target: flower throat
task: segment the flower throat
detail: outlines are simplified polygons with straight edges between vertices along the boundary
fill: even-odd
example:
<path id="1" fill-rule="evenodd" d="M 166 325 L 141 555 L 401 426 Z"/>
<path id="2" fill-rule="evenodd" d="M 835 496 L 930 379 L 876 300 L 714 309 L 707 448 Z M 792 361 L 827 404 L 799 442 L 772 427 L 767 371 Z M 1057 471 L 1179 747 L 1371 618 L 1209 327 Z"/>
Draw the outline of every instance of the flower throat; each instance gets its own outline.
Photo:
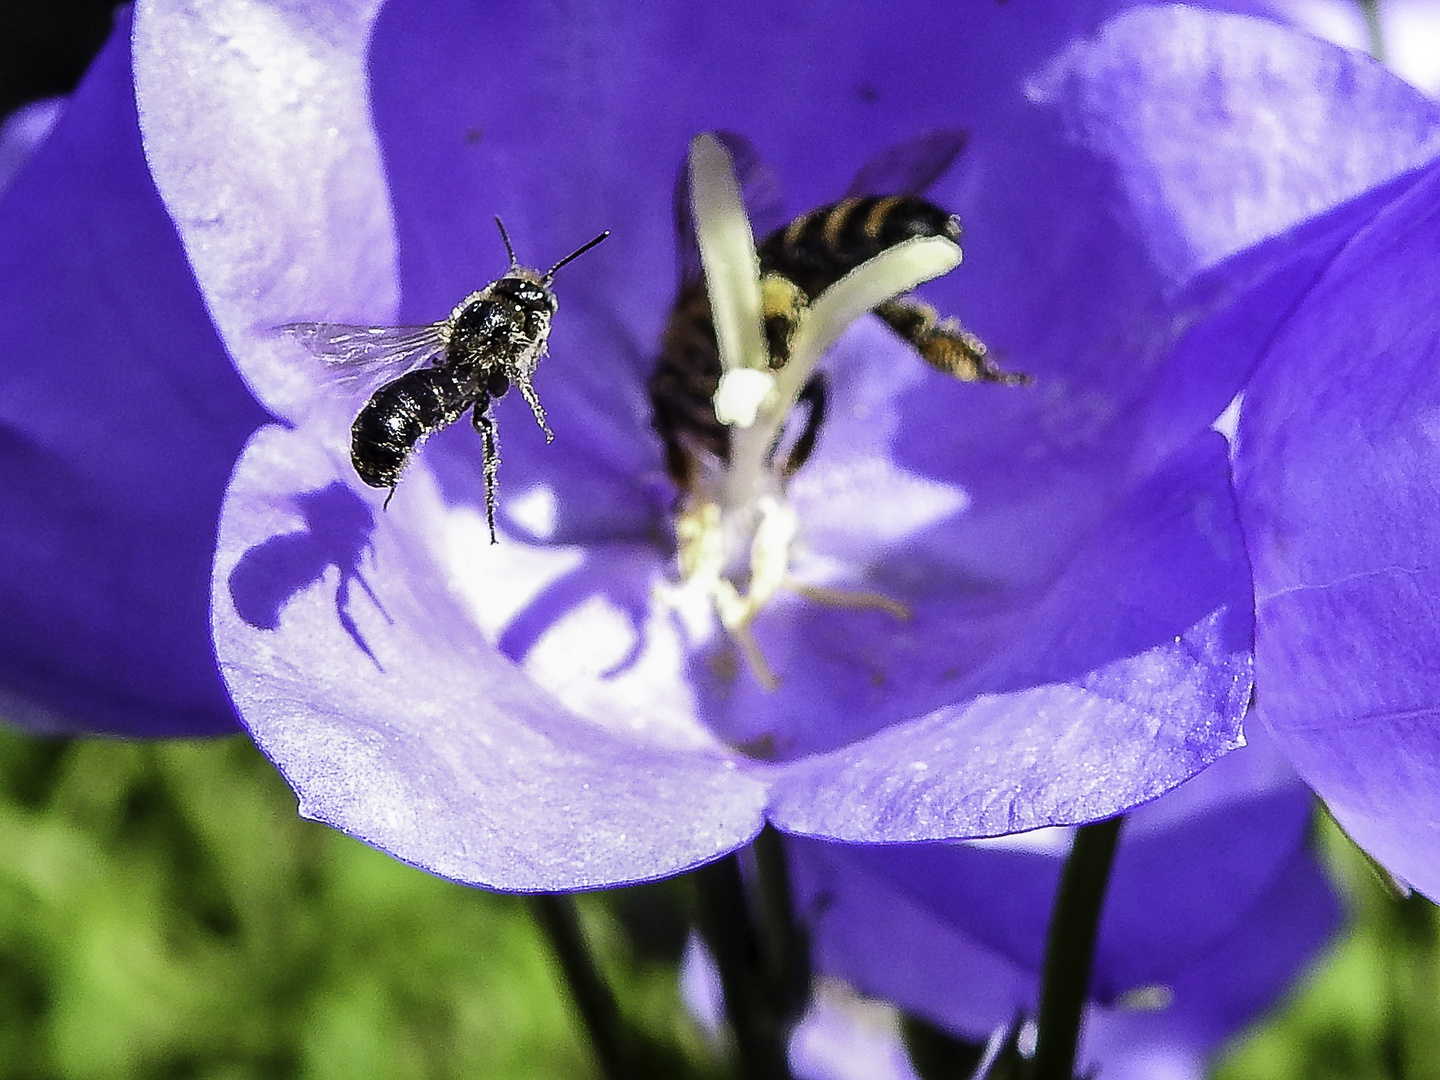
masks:
<path id="1" fill-rule="evenodd" d="M 664 335 L 661 355 L 649 385 L 656 429 L 664 442 L 667 470 L 683 492 L 675 526 L 680 583 L 664 594 L 680 613 L 718 619 L 767 690 L 779 685 L 753 634 L 752 623 L 782 588 L 827 605 L 881 609 L 903 619 L 910 613 L 901 603 L 878 593 L 835 588 L 799 580 L 790 573 L 802 525 L 786 499 L 788 481 L 810 456 L 823 424 L 828 394 L 819 360 L 852 322 L 872 311 L 939 370 L 966 381 L 1024 383 L 1028 378 L 998 370 L 980 340 L 905 293 L 960 263 L 958 219 L 916 195 L 856 195 L 807 213 L 766 237 L 757 248 L 731 154 L 717 137 L 702 133 L 691 144 L 687 173 L 699 267 L 686 275 Z M 920 145 L 934 158 L 933 138 L 900 148 L 904 153 Z"/>

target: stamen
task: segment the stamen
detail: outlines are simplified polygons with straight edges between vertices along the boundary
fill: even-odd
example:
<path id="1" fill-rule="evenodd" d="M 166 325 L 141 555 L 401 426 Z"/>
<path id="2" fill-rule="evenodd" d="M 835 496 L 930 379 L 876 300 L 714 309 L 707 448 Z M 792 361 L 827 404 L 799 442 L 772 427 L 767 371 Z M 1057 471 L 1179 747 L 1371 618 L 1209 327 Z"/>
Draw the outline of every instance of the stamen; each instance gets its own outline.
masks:
<path id="1" fill-rule="evenodd" d="M 730 429 L 729 456 L 722 469 L 687 494 L 687 503 L 677 522 L 678 560 L 685 593 L 703 595 L 765 689 L 774 689 L 779 683 L 752 634 L 751 623 L 782 587 L 817 602 L 843 607 L 877 609 L 905 619 L 911 614 L 903 604 L 875 592 L 843 590 L 799 581 L 790 574 L 793 550 L 801 525 L 785 499 L 785 476 L 773 453 L 784 426 L 820 359 L 850 324 L 882 303 L 954 268 L 960 261 L 960 247 L 945 237 L 916 238 L 895 245 L 859 266 L 807 304 L 800 290 L 787 281 L 793 301 L 785 302 L 770 281 L 772 301 L 794 329 L 788 340 L 788 356 L 771 357 L 767 343 L 760 262 L 729 154 L 713 136 L 704 133 L 692 141 L 690 159 L 691 195 L 699 246 L 720 354 L 721 378 L 713 403 L 717 418 Z M 744 592 L 737 583 L 737 572 L 744 575 Z"/>
<path id="2" fill-rule="evenodd" d="M 902 621 L 908 620 L 912 614 L 910 608 L 896 600 L 883 594 L 866 590 L 844 590 L 797 581 L 788 577 L 784 583 L 786 587 L 809 600 L 832 607 L 877 610 L 885 612 Z"/>
<path id="3" fill-rule="evenodd" d="M 723 368 L 748 367 L 756 369 L 767 368 L 762 326 L 758 258 L 753 234 L 730 156 L 717 139 L 707 133 L 693 139 L 690 154 L 691 194 L 701 260 L 707 284 Z"/>
<path id="4" fill-rule="evenodd" d="M 901 242 L 860 265 L 822 293 L 804 312 L 792 341 L 790 361 L 776 374 L 776 391 L 753 425 L 732 432 L 729 475 L 736 480 L 726 494 L 742 500 L 754 486 L 750 478 L 764 470 L 769 451 L 819 360 L 849 326 L 879 304 L 953 269 L 962 260 L 958 245 L 943 237 L 924 237 Z"/>

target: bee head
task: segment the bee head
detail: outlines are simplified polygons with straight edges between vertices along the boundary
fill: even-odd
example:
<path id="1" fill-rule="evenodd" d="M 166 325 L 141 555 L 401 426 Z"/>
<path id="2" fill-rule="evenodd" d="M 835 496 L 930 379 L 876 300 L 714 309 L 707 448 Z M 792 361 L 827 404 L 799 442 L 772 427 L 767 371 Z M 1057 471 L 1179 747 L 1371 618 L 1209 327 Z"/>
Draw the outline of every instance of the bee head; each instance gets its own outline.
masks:
<path id="1" fill-rule="evenodd" d="M 522 267 L 512 267 L 512 271 L 492 284 L 491 289 L 492 295 L 502 296 L 512 300 L 522 307 L 534 311 L 543 311 L 553 314 L 558 306 L 557 298 L 548 285 L 548 280 L 535 280 L 535 272 Z"/>
<path id="2" fill-rule="evenodd" d="M 559 261 L 544 275 L 520 265 L 517 260 L 510 240 L 501 220 L 497 215 L 495 219 L 510 260 L 510 272 L 492 286 L 494 293 L 507 297 L 532 310 L 545 310 L 553 314 L 557 308 L 557 300 L 550 286 L 558 269 L 606 239 L 611 233 L 606 230 Z"/>

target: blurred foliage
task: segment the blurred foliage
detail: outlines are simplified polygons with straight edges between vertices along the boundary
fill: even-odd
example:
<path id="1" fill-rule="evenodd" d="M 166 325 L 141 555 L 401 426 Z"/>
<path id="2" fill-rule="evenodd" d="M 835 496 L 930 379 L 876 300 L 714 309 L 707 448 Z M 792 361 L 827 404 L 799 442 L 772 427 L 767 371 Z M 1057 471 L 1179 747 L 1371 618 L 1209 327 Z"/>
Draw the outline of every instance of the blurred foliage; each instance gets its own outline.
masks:
<path id="1" fill-rule="evenodd" d="M 1419 895 L 1401 897 L 1388 877 L 1376 868 L 1327 816 L 1317 828 L 1319 845 L 1354 918 L 1350 927 L 1268 1021 L 1252 1033 L 1215 1071 L 1218 1080 L 1440 1080 L 1440 910 Z"/>
<path id="2" fill-rule="evenodd" d="M 520 897 L 496 895 L 443 882 L 295 814 L 293 795 L 246 739 L 170 744 L 40 741 L 0 728 L 0 1080 L 296 1077 L 317 1080 L 348 1078 L 582 1078 L 596 1075 L 551 962 Z M 632 1020 L 652 1042 L 679 1057 L 703 1057 L 700 1038 L 680 1010 L 671 965 L 676 930 L 648 956 L 632 947 L 610 900 L 586 897 L 581 914 Z M 665 899 L 652 889 L 627 892 L 626 909 Z M 652 914 L 645 919 L 652 931 L 667 921 Z"/>
<path id="3" fill-rule="evenodd" d="M 267 761 L 244 739 L 183 743 L 36 740 L 0 727 L 0 1080 L 331 1078 L 483 1078 L 493 1080 L 597 1077 L 547 948 L 521 899 L 443 882 L 295 814 L 293 797 Z M 1440 916 L 1426 900 L 1398 900 L 1332 824 L 1319 835 L 1356 916 L 1353 928 L 1317 965 L 1287 1004 L 1218 1066 L 1218 1080 L 1440 1080 Z M 713 1075 L 702 1038 L 681 1009 L 673 975 L 685 934 L 683 888 L 664 883 L 580 898 L 581 918 L 656 1076 Z"/>

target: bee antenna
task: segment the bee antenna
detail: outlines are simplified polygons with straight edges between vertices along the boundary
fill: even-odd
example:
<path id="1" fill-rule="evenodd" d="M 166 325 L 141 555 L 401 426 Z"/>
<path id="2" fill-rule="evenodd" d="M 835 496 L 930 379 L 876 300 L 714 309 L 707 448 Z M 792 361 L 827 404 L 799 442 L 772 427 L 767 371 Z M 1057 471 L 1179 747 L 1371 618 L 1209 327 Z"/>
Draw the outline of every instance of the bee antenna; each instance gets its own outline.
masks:
<path id="1" fill-rule="evenodd" d="M 512 268 L 518 265 L 511 243 L 502 221 L 497 214 L 495 220 L 503 241 L 505 245 L 510 262 Z"/>
<path id="2" fill-rule="evenodd" d="M 547 284 L 552 281 L 558 269 L 567 264 L 603 241 L 610 235 L 610 230 L 606 229 L 596 237 L 557 262 L 545 275 L 544 280 Z"/>

